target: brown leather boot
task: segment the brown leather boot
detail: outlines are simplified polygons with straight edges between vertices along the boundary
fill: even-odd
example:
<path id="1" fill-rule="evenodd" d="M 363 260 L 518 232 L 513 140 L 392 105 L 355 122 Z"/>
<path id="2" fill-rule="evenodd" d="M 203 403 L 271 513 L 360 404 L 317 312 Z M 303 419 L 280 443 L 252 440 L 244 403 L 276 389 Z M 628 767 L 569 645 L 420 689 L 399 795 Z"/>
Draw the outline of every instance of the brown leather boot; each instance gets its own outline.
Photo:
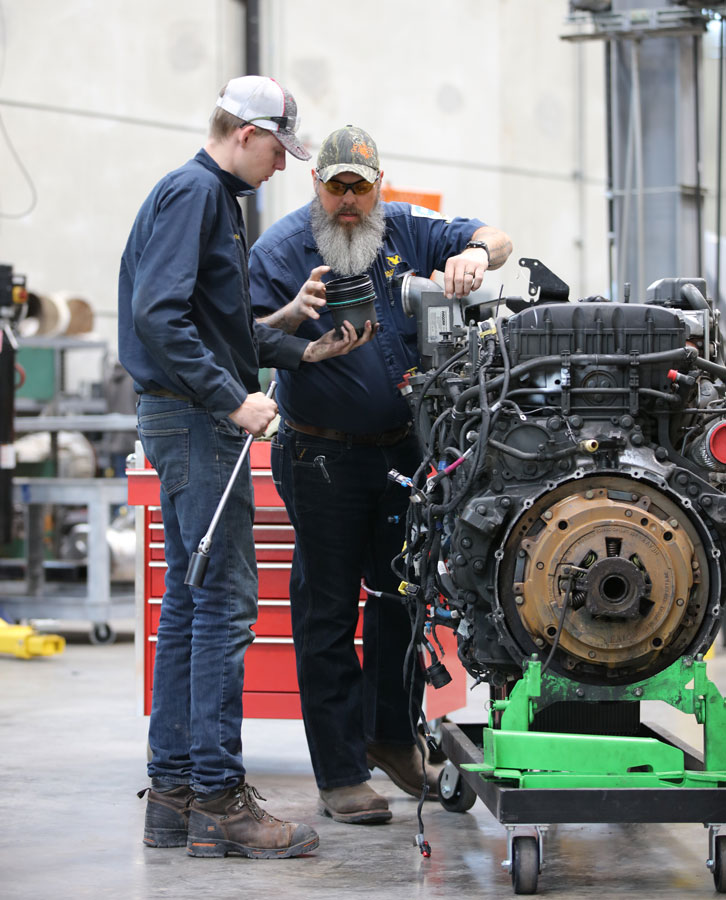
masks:
<path id="1" fill-rule="evenodd" d="M 141 799 L 148 790 L 148 797 L 146 810 L 143 841 L 147 846 L 159 848 L 184 847 L 187 841 L 187 820 L 188 808 L 195 794 L 189 785 L 182 785 L 162 791 L 156 790 L 152 781 L 152 787 L 144 789 L 137 794 Z"/>
<path id="2" fill-rule="evenodd" d="M 379 742 L 367 745 L 367 764 L 370 770 L 378 766 L 402 790 L 416 798 L 420 797 L 423 785 L 423 773 L 421 753 L 417 745 L 399 745 Z M 428 787 L 427 800 L 439 800 L 438 780 L 442 766 L 433 766 L 427 763 L 425 768 Z"/>
<path id="3" fill-rule="evenodd" d="M 256 790 L 246 782 L 227 790 L 215 799 L 204 801 L 197 798 L 192 803 L 190 809 L 187 845 L 187 854 L 197 857 L 224 857 L 231 853 L 253 858 L 285 858 L 297 856 L 314 850 L 319 845 L 319 836 L 310 826 L 282 821 L 270 815 L 258 806 L 256 800 L 264 800 Z"/>
<path id="4" fill-rule="evenodd" d="M 392 814 L 388 807 L 388 801 L 373 790 L 367 782 L 358 784 L 319 791 L 320 800 L 318 806 L 319 813 L 330 817 L 337 821 L 350 824 L 372 824 L 390 821 Z"/>

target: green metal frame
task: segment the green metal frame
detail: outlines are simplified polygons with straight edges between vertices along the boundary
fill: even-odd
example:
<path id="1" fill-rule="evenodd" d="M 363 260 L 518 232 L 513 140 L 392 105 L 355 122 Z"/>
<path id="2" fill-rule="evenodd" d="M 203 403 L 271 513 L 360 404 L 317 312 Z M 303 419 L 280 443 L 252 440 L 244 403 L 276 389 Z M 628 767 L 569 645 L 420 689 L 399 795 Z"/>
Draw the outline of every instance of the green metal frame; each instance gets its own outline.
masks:
<path id="1" fill-rule="evenodd" d="M 542 670 L 541 662 L 535 657 L 528 660 L 521 680 L 517 682 L 508 699 L 492 701 L 488 725 L 483 730 L 483 764 L 464 764 L 462 768 L 479 774 L 486 779 L 503 780 L 520 787 L 726 787 L 726 700 L 706 675 L 706 664 L 700 656 L 682 658 L 660 673 L 635 684 L 620 686 L 585 685 Z M 704 771 L 686 769 L 684 751 L 657 738 L 611 736 L 529 731 L 536 712 L 557 701 L 634 701 L 660 700 L 692 716 L 704 729 Z M 494 728 L 495 712 L 501 712 L 500 727 Z"/>

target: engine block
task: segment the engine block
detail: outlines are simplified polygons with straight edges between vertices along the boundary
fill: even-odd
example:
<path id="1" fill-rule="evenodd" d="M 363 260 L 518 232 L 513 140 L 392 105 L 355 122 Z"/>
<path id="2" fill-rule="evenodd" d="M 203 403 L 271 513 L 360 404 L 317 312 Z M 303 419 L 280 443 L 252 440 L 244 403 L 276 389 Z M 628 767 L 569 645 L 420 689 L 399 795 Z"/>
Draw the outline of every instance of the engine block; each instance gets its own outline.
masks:
<path id="1" fill-rule="evenodd" d="M 552 671 L 588 684 L 629 684 L 658 673 L 681 657 L 705 653 L 719 630 L 723 609 L 724 543 L 726 536 L 726 372 L 722 358 L 719 320 L 701 279 L 670 278 L 652 284 L 643 302 L 608 302 L 597 296 L 574 302 L 539 288 L 533 302 L 507 297 L 492 318 L 493 302 L 463 306 L 453 301 L 437 319 L 448 324 L 438 341 L 419 348 L 429 370 L 409 373 L 402 389 L 410 404 L 425 461 L 414 476 L 401 574 L 413 607 L 428 611 L 415 617 L 422 641 L 433 651 L 436 627 L 454 628 L 463 665 L 476 678 L 499 686 L 520 677 L 525 661 L 536 653 Z M 407 275 L 403 305 L 413 315 L 448 303 L 426 280 Z"/>

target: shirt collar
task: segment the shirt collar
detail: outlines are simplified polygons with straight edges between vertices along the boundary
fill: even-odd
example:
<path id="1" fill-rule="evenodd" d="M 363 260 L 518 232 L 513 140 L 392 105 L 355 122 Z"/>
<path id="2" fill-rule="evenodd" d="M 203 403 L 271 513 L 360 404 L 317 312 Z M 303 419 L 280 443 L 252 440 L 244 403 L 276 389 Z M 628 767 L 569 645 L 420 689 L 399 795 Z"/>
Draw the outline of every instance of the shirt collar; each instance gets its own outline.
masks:
<path id="1" fill-rule="evenodd" d="M 255 189 L 242 179 L 232 173 L 222 169 L 214 159 L 202 147 L 193 158 L 206 168 L 214 173 L 230 192 L 236 196 L 245 196 L 254 193 Z"/>

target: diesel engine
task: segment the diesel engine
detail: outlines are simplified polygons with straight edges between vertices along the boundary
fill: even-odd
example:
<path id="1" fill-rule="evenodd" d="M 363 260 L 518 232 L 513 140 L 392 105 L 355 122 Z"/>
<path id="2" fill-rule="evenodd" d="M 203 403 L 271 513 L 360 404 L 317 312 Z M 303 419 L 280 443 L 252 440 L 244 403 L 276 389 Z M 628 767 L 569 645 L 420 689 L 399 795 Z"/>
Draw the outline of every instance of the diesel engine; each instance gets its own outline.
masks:
<path id="1" fill-rule="evenodd" d="M 411 489 L 406 546 L 394 566 L 402 577 L 420 643 L 432 651 L 434 680 L 443 676 L 436 655 L 436 630 L 445 626 L 456 631 L 460 662 L 475 679 L 501 687 L 520 678 L 527 659 L 540 658 L 544 668 L 584 684 L 627 685 L 657 674 L 681 657 L 705 653 L 719 630 L 723 607 L 722 587 L 726 530 L 726 381 L 718 317 L 701 278 L 665 278 L 653 284 L 641 302 L 611 302 L 597 296 L 571 301 L 568 287 L 536 259 L 519 260 L 530 272 L 529 299 L 509 298 L 467 305 L 446 298 L 432 281 L 406 274 L 401 288 L 406 313 L 416 317 L 422 368 L 408 373 L 400 388 L 409 402 L 425 460 L 417 472 L 390 475 Z"/>

